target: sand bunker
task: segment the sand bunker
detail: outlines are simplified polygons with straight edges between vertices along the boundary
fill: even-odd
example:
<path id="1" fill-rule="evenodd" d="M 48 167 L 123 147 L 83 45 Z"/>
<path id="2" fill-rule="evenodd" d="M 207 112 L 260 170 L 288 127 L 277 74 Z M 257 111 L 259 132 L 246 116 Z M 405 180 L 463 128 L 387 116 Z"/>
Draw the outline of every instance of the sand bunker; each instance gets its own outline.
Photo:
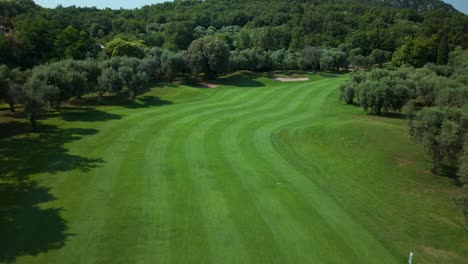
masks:
<path id="1" fill-rule="evenodd" d="M 198 86 L 202 88 L 215 88 L 219 86 L 220 85 L 209 83 L 198 83 L 197 87 Z"/>
<path id="2" fill-rule="evenodd" d="M 280 82 L 294 82 L 303 81 L 307 81 L 310 79 L 308 78 L 274 78 L 272 79 Z"/>

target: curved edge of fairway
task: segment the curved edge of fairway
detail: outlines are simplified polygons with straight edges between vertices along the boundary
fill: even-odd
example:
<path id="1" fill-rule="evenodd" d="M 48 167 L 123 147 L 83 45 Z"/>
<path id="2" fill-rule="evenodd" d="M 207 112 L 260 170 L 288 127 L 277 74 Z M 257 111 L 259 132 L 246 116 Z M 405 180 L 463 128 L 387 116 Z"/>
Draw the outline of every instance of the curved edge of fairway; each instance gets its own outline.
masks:
<path id="1" fill-rule="evenodd" d="M 415 252 L 415 261 L 426 263 L 465 263 L 468 256 L 468 245 L 463 233 L 464 219 L 453 201 L 457 189 L 449 179 L 444 179 L 434 175 L 428 178 L 426 160 L 419 146 L 408 138 L 406 122 L 402 120 L 369 116 L 360 109 L 333 103 L 338 96 L 338 90 L 332 90 L 316 114 L 280 126 L 270 135 L 275 149 L 286 161 L 306 178 L 328 194 L 338 204 L 348 212 L 350 217 L 359 224 L 399 263 L 407 261 L 409 252 Z M 398 163 L 398 155 L 403 159 L 408 159 L 410 163 L 402 165 Z M 426 192 L 427 188 L 431 190 L 432 195 Z M 440 197 L 431 198 L 435 194 Z M 354 177 L 347 177 L 350 173 Z"/>
<path id="2" fill-rule="evenodd" d="M 289 204 L 280 200 L 273 194 L 267 199 L 262 202 L 272 210 L 276 210 L 283 207 L 279 204 L 286 204 L 280 211 L 289 213 L 292 218 L 287 215 L 270 219 L 270 226 L 275 227 L 286 227 L 289 222 L 288 232 L 284 232 L 280 229 L 276 228 L 277 240 L 286 241 L 288 237 L 301 237 L 313 221 L 309 216 L 313 212 L 322 217 L 329 215 L 326 220 L 316 226 L 320 228 L 336 230 L 322 236 L 316 243 L 316 259 L 324 261 L 336 258 L 335 261 L 340 261 L 340 256 L 336 253 L 348 246 L 353 251 L 348 251 L 347 255 L 343 255 L 341 261 L 349 260 L 352 252 L 356 251 L 355 257 L 357 261 L 370 263 L 377 261 L 384 263 L 396 263 L 395 259 L 364 229 L 350 218 L 345 211 L 328 198 L 326 194 L 310 182 L 296 170 L 283 160 L 273 147 L 271 140 L 271 133 L 276 129 L 286 124 L 313 114 L 307 104 L 312 102 L 317 97 L 314 93 L 314 97 L 305 96 L 299 100 L 303 105 L 297 107 L 293 104 L 292 109 L 279 114 L 278 113 L 267 116 L 255 116 L 247 119 L 251 124 L 243 122 L 226 133 L 221 143 L 230 142 L 229 138 L 242 138 L 242 140 L 250 140 L 251 144 L 242 144 L 246 147 L 235 152 L 238 142 L 228 148 L 225 153 L 236 153 L 235 159 L 231 156 L 225 159 L 238 161 L 230 163 L 232 167 L 241 178 L 243 174 L 255 175 L 260 173 L 257 182 L 245 183 L 254 187 L 251 192 L 255 192 L 259 185 L 268 184 L 270 188 L 279 189 L 290 189 L 286 191 L 281 190 L 275 191 L 287 196 Z M 315 249 L 306 244 L 302 250 L 298 247 L 290 248 L 290 252 L 297 251 L 288 262 L 307 261 L 307 255 L 302 255 L 303 259 L 296 259 L 304 252 L 313 253 Z M 336 242 L 337 234 L 341 239 L 348 240 L 343 248 L 336 247 L 340 243 L 324 245 L 327 235 Z M 315 89 L 323 89 L 321 98 L 326 97 L 330 90 L 337 87 L 325 87 L 331 83 L 327 83 Z M 310 210 L 298 216 L 294 210 L 297 209 L 297 204 L 302 204 Z M 310 230 L 310 237 L 303 239 L 306 241 L 319 233 L 318 230 Z M 241 171 L 236 164 L 250 164 L 251 169 L 246 170 L 245 165 Z M 362 240 L 357 244 L 352 236 L 360 233 Z M 255 126 L 256 120 L 262 120 L 265 125 Z M 336 218 L 347 219 L 349 224 L 343 224 Z M 284 218 L 283 222 L 278 222 L 279 218 Z M 290 232 L 297 229 L 293 236 Z M 262 171 L 256 171 L 263 165 Z M 310 222 L 304 221 L 308 217 Z M 294 244 L 294 239 L 289 243 Z M 281 186 L 275 186 L 278 182 Z M 346 235 L 340 234 L 346 231 Z"/>
<path id="3" fill-rule="evenodd" d="M 263 83 L 264 87 L 253 88 L 221 86 L 209 96 L 196 100 L 155 107 L 136 109 L 115 108 L 109 111 L 122 115 L 122 119 L 94 124 L 98 133 L 67 144 L 69 151 L 78 155 L 104 159 L 101 165 L 88 171 L 73 170 L 52 175 L 44 173 L 36 177 L 47 179 L 46 185 L 51 188 L 57 198 L 53 205 L 68 209 L 61 214 L 69 226 L 70 237 L 62 248 L 38 255 L 18 258 L 18 262 L 61 263 L 73 261 L 84 263 L 290 263 L 398 263 L 403 261 L 402 256 L 368 227 L 368 222 L 364 221 L 342 203 L 325 181 L 328 171 L 322 164 L 333 164 L 319 159 L 330 157 L 325 155 L 314 155 L 300 164 L 290 161 L 300 154 L 278 145 L 277 136 L 288 131 L 290 136 L 300 135 L 303 127 L 321 128 L 328 125 L 329 105 L 345 76 L 338 75 L 299 83 L 278 83 L 259 76 L 256 81 Z M 86 125 L 82 123 L 70 123 L 69 126 Z M 390 124 L 392 129 L 397 128 L 397 124 Z"/>

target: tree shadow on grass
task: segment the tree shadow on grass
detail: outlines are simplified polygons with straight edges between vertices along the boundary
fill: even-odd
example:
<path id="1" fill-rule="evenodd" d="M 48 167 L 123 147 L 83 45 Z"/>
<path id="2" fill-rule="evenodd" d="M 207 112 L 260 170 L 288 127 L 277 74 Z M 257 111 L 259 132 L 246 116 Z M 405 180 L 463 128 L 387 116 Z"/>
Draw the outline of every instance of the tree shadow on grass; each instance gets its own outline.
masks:
<path id="1" fill-rule="evenodd" d="M 62 209 L 58 208 L 41 209 L 38 204 L 51 201 L 55 199 L 46 188 L 37 186 L 37 183 L 29 181 L 23 181 L 16 183 L 0 183 L 0 262 L 12 262 L 18 257 L 28 255 L 36 255 L 54 249 L 58 249 L 65 245 L 67 239 L 71 234 L 66 233 L 67 227 L 67 223 L 59 216 Z"/>
<path id="2" fill-rule="evenodd" d="M 69 129 L 59 129 L 55 126 L 47 125 L 40 125 L 39 129 L 43 133 L 30 135 L 23 137 L 15 137 L 4 139 L 0 141 L 0 180 L 5 177 L 17 179 L 23 179 L 33 174 L 45 172 L 52 173 L 56 173 L 76 169 L 83 171 L 88 171 L 103 163 L 103 159 L 92 159 L 70 154 L 67 149 L 62 146 L 66 143 L 78 140 L 83 136 L 96 134 L 98 131 L 94 129 L 71 128 Z"/>
<path id="3" fill-rule="evenodd" d="M 0 140 L 18 135 L 24 133 L 25 133 L 27 126 L 25 122 L 11 121 L 9 122 L 0 123 L 0 132 L 1 130 L 0 136 Z"/>
<path id="4" fill-rule="evenodd" d="M 449 165 L 451 164 L 442 163 L 440 166 L 439 170 L 437 171 L 437 175 L 443 177 L 450 179 L 453 184 L 458 187 L 462 187 L 463 186 L 462 181 L 461 183 L 458 175 L 457 174 L 458 170 L 455 166 Z"/>
<path id="5" fill-rule="evenodd" d="M 388 112 L 386 113 L 385 113 L 381 116 L 383 117 L 391 119 L 398 119 L 403 120 L 407 119 L 407 115 L 404 114 L 400 112 Z"/>
<path id="6" fill-rule="evenodd" d="M 263 87 L 266 85 L 256 80 L 256 79 L 260 76 L 256 74 L 251 72 L 246 71 L 242 71 L 230 75 L 226 77 L 222 78 L 219 79 L 219 84 L 228 86 L 241 87 L 247 87 L 251 88 L 256 87 Z"/>
<path id="7" fill-rule="evenodd" d="M 152 82 L 151 85 L 152 88 L 177 88 L 180 86 L 178 85 L 173 83 L 163 82 Z M 188 82 L 184 81 L 186 82 L 182 82 L 182 84 L 186 84 Z"/>
<path id="8" fill-rule="evenodd" d="M 69 109 L 73 110 L 70 115 L 80 115 L 88 119 L 88 113 L 91 121 L 93 119 L 93 115 L 97 117 L 97 121 L 104 121 L 110 119 L 120 119 L 120 116 L 110 114 L 106 112 L 98 110 L 91 107 L 102 106 L 118 106 L 126 108 L 133 109 L 146 108 L 156 106 L 160 106 L 172 104 L 170 101 L 164 100 L 159 97 L 155 96 L 143 95 L 138 96 L 135 101 L 130 101 L 129 99 L 128 90 L 118 94 L 105 96 L 102 102 L 99 101 L 97 97 L 91 97 L 83 98 L 79 100 L 76 99 L 68 103 L 73 107 L 66 107 L 63 109 Z M 169 85 L 165 84 L 161 86 L 157 86 L 160 88 L 167 87 Z M 175 84 L 173 87 L 177 87 Z M 69 112 L 63 112 L 66 114 Z"/>
<path id="9" fill-rule="evenodd" d="M 122 117 L 121 115 L 113 114 L 93 108 L 87 107 L 65 107 L 59 115 L 65 120 L 68 121 L 95 122 L 113 120 L 121 119 Z"/>
<path id="10" fill-rule="evenodd" d="M 138 98 L 133 102 L 128 103 L 121 106 L 123 107 L 131 109 L 137 109 L 153 107 L 160 106 L 169 105 L 173 103 L 170 101 L 164 100 L 159 97 L 155 96 L 144 96 Z"/>
<path id="11" fill-rule="evenodd" d="M 64 246 L 67 238 L 71 235 L 67 233 L 67 223 L 61 218 L 60 214 L 63 209 L 59 208 L 42 208 L 41 204 L 53 201 L 55 199 L 48 188 L 40 185 L 40 182 L 31 180 L 30 176 L 40 173 L 55 173 L 75 170 L 88 171 L 101 165 L 105 162 L 101 159 L 86 158 L 76 155 L 70 154 L 63 144 L 78 140 L 87 135 L 95 134 L 99 131 L 92 129 L 59 129 L 55 126 L 40 125 L 41 134 L 32 134 L 8 138 L 0 140 L 0 262 L 13 262 L 18 256 L 35 255 Z"/>

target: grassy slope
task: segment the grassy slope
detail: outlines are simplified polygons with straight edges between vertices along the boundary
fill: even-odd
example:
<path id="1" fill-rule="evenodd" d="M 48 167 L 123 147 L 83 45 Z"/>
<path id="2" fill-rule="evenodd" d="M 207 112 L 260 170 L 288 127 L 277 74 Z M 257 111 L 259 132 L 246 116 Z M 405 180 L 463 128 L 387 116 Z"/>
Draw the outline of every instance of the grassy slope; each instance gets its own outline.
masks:
<path id="1" fill-rule="evenodd" d="M 9 137 L 0 141 L 2 160 L 0 175 L 5 175 L 0 186 L 0 207 L 6 217 L 0 218 L 0 233 L 8 234 L 0 239 L 0 262 L 16 259 L 18 263 L 248 263 L 403 263 L 409 251 L 415 251 L 417 263 L 462 263 L 468 259 L 468 246 L 462 234 L 462 219 L 451 199 L 456 191 L 449 179 L 428 175 L 419 148 L 408 139 L 403 120 L 367 117 L 357 108 L 337 104 L 336 88 L 345 77 L 330 78 L 314 77 L 310 82 L 281 84 L 264 78 L 254 79 L 245 74 L 224 81 L 226 85 L 216 89 L 196 89 L 185 87 L 154 88 L 134 104 L 117 107 L 106 106 L 95 109 L 70 108 L 61 115 L 44 121 L 44 135 Z"/>

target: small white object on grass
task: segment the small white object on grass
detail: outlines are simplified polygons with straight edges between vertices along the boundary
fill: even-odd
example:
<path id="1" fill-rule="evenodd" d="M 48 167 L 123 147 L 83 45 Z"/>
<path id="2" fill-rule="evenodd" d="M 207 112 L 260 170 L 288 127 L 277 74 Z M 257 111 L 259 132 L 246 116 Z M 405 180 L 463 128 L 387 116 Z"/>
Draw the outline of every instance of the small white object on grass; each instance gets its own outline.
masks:
<path id="1" fill-rule="evenodd" d="M 409 257 L 409 264 L 412 264 L 413 256 L 413 252 L 410 252 Z"/>

